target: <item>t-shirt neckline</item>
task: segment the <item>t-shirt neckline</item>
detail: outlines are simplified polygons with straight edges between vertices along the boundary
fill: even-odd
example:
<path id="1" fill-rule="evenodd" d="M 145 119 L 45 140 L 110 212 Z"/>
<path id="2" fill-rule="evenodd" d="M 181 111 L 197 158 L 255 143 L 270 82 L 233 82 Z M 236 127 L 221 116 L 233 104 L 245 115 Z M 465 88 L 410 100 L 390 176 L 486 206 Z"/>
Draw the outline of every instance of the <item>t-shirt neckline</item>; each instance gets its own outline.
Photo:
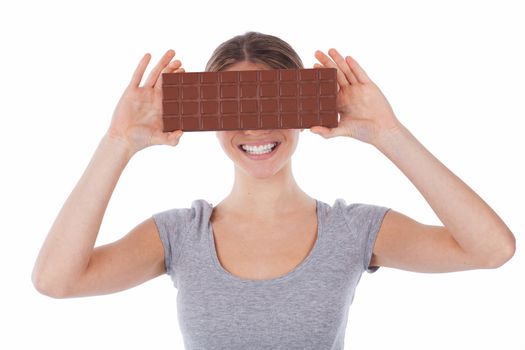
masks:
<path id="1" fill-rule="evenodd" d="M 210 250 L 210 254 L 212 262 L 219 274 L 223 277 L 230 280 L 247 284 L 261 285 L 264 284 L 271 284 L 283 281 L 291 278 L 307 267 L 318 251 L 321 239 L 322 228 L 323 222 L 321 212 L 321 205 L 320 201 L 316 199 L 317 232 L 316 239 L 312 248 L 306 257 L 291 271 L 281 276 L 268 279 L 259 279 L 261 280 L 243 278 L 232 274 L 223 267 L 220 262 L 216 251 L 212 225 L 210 219 L 212 211 L 212 205 L 208 203 L 210 207 L 208 221 L 208 226 L 206 234 L 208 241 Z"/>

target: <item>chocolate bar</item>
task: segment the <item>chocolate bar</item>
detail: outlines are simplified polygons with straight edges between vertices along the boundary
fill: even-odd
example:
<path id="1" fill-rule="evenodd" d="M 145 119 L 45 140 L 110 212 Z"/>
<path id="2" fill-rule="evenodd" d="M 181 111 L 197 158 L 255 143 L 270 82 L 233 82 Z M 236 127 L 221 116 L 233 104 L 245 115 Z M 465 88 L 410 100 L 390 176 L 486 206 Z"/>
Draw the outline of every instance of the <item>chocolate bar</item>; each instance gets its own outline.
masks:
<path id="1" fill-rule="evenodd" d="M 162 115 L 164 132 L 177 130 L 192 131 L 232 130 L 243 129 L 279 129 L 308 128 L 319 125 L 332 128 L 338 126 L 338 114 L 336 108 L 337 85 L 335 68 L 315 68 L 311 69 L 283 69 L 240 71 L 162 73 Z"/>

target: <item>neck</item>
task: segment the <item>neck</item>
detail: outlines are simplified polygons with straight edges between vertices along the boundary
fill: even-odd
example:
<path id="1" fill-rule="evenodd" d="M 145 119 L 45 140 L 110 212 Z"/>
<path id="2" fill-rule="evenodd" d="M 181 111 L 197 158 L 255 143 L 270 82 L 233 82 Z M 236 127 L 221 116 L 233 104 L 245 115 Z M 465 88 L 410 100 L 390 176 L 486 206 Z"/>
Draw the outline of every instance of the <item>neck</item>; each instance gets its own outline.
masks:
<path id="1" fill-rule="evenodd" d="M 291 166 L 291 161 L 287 166 L 283 167 L 279 172 L 270 177 L 262 179 L 253 177 L 245 173 L 240 169 L 235 166 L 235 181 L 231 192 L 220 204 L 220 206 L 237 213 L 248 213 L 252 216 L 271 218 L 282 216 L 309 205 L 313 199 L 300 189 L 293 176 Z"/>

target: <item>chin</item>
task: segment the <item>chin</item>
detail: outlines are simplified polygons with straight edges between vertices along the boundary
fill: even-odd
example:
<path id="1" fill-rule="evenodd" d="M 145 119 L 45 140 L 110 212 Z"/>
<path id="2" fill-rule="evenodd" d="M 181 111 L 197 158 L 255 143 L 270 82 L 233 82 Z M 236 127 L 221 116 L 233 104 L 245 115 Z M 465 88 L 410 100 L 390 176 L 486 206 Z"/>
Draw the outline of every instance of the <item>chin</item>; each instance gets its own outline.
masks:
<path id="1" fill-rule="evenodd" d="M 279 146 L 272 158 L 261 160 L 256 160 L 250 159 L 243 154 L 234 161 L 239 168 L 247 175 L 253 178 L 261 180 L 266 179 L 270 179 L 273 177 L 278 176 L 291 166 L 291 162 L 293 151 L 286 143 Z M 237 153 L 239 156 L 241 153 Z"/>
<path id="2" fill-rule="evenodd" d="M 282 166 L 280 169 L 276 169 L 272 167 L 253 167 L 245 166 L 247 165 L 241 166 L 237 165 L 240 171 L 253 178 L 255 178 L 260 180 L 267 179 L 271 178 L 277 174 L 282 170 Z"/>

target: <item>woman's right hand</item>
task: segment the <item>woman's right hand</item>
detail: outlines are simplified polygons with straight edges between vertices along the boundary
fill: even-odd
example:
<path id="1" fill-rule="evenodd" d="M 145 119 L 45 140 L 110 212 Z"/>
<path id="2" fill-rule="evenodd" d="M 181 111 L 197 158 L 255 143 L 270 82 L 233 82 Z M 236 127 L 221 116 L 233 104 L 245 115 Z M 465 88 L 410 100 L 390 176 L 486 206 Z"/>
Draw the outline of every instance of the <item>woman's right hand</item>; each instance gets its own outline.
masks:
<path id="1" fill-rule="evenodd" d="M 134 73 L 131 81 L 125 90 L 114 111 L 109 129 L 105 136 L 121 141 L 128 148 L 130 156 L 144 148 L 153 145 L 177 145 L 182 134 L 182 130 L 167 132 L 162 131 L 162 73 L 184 72 L 179 60 L 172 61 L 175 55 L 174 50 L 168 50 L 152 70 L 143 86 L 139 86 L 151 57 L 149 53 L 144 55 Z"/>

